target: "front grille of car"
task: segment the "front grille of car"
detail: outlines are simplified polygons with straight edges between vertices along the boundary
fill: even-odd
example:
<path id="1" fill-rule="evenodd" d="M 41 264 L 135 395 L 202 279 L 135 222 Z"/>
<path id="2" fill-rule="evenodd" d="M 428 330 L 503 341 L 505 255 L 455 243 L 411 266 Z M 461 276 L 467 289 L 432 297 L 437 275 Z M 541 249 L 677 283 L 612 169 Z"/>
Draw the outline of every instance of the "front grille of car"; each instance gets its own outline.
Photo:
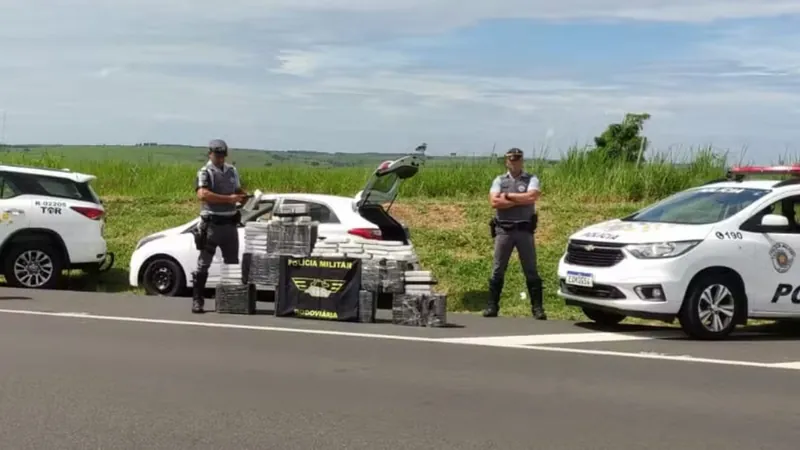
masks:
<path id="1" fill-rule="evenodd" d="M 609 285 L 596 284 L 592 287 L 575 286 L 566 284 L 564 278 L 561 281 L 561 288 L 563 292 L 578 296 L 605 299 L 623 299 L 627 297 L 617 288 Z"/>
<path id="2" fill-rule="evenodd" d="M 621 249 L 625 244 L 591 242 L 587 241 L 573 240 L 569 242 L 565 259 L 567 263 L 580 266 L 599 267 L 610 267 L 615 265 L 624 259 L 624 255 Z"/>

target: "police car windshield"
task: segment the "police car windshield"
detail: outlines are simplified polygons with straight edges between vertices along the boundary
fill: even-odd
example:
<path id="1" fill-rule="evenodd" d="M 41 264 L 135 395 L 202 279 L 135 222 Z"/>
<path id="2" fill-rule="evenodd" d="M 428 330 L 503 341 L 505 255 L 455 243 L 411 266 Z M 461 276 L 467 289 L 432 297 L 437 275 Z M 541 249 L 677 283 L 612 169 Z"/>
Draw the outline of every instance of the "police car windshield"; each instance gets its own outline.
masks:
<path id="1" fill-rule="evenodd" d="M 670 223 L 681 224 L 708 224 L 724 220 L 733 216 L 770 191 L 765 189 L 741 188 L 704 187 L 681 192 L 667 198 L 624 219 L 625 221 Z"/>

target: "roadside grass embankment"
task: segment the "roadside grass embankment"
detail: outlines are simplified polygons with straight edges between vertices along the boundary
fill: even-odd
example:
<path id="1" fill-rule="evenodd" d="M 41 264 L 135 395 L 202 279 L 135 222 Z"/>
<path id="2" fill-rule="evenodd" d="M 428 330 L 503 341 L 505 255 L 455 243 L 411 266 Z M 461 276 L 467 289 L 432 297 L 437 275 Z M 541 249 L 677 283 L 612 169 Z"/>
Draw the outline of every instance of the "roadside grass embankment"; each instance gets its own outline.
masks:
<path id="1" fill-rule="evenodd" d="M 649 162 L 640 166 L 609 161 L 587 153 L 572 152 L 558 164 L 548 165 L 541 161 L 527 161 L 528 170 L 540 177 L 543 193 L 539 206 L 540 220 L 536 237 L 540 272 L 545 282 L 545 305 L 551 318 L 576 319 L 583 317 L 579 310 L 565 308 L 557 295 L 556 264 L 563 253 L 568 236 L 580 228 L 596 222 L 626 215 L 649 203 L 686 188 L 724 175 L 725 161 L 704 151 L 690 161 L 677 165 L 661 161 Z M 403 186 L 392 213 L 411 227 L 412 237 L 423 266 L 439 279 L 439 289 L 448 293 L 449 311 L 480 311 L 484 305 L 492 260 L 492 244 L 487 225 L 492 213 L 486 201 L 491 179 L 504 171 L 502 165 L 484 160 L 467 163 L 428 165 Z M 92 184 L 103 199 L 108 212 L 106 234 L 111 250 L 117 254 L 116 269 L 102 276 L 98 283 L 89 282 L 84 276 L 70 280 L 70 288 L 111 292 L 130 291 L 127 275 L 128 261 L 137 241 L 147 235 L 191 220 L 197 214 L 197 205 L 193 198 L 192 184 L 198 167 L 192 164 L 133 164 L 125 161 L 84 159 L 73 160 L 63 156 L 47 155 L 32 157 L 16 154 L 3 154 L 0 162 L 62 168 L 93 174 L 99 178 Z M 318 168 L 306 166 L 278 165 L 265 168 L 239 169 L 249 191 L 259 189 L 265 192 L 311 192 L 352 196 L 361 189 L 373 168 Z M 518 316 L 531 314 L 516 251 L 509 265 L 500 314 Z"/>

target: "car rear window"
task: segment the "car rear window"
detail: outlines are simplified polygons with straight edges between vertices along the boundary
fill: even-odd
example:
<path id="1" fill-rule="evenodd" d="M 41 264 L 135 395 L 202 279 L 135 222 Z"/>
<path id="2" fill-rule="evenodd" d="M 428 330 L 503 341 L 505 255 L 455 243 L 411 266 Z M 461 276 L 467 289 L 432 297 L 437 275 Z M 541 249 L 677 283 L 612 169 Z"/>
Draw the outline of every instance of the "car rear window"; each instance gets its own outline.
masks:
<path id="1" fill-rule="evenodd" d="M 78 183 L 65 178 L 36 175 L 8 174 L 9 178 L 13 178 L 14 183 L 21 188 L 24 193 L 76 200 L 100 204 L 99 198 L 88 183 Z"/>

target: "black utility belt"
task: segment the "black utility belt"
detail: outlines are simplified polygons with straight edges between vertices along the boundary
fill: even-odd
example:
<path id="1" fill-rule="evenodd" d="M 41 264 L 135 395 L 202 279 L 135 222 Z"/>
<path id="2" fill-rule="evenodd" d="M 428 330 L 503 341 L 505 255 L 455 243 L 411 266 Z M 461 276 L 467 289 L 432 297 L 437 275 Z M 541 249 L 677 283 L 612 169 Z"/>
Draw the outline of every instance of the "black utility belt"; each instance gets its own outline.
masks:
<path id="1" fill-rule="evenodd" d="M 201 221 L 215 225 L 223 225 L 238 224 L 241 218 L 239 211 L 235 214 L 230 216 L 216 215 L 207 215 L 201 216 Z"/>
<path id="2" fill-rule="evenodd" d="M 512 230 L 517 229 L 522 230 L 526 230 L 531 228 L 532 222 L 530 221 L 511 222 L 509 221 L 496 221 L 495 225 L 505 230 Z"/>

